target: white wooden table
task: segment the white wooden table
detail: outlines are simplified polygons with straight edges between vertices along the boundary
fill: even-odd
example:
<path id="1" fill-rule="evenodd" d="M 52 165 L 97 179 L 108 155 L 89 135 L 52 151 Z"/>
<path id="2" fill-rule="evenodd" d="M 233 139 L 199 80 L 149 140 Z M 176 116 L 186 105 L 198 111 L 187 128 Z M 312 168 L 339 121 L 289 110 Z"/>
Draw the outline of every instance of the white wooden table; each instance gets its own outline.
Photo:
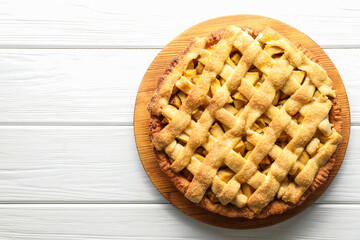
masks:
<path id="1" fill-rule="evenodd" d="M 261 1 L 242 3 L 238 1 L 221 1 L 225 6 L 194 1 L 147 1 L 53 1 L 12 1 L 0 1 L 0 239 L 204 239 L 263 239 L 360 239 L 360 97 L 360 5 L 353 0 L 331 2 L 301 1 L 301 4 L 271 1 Z M 154 187 L 145 173 L 138 156 L 133 135 L 132 119 L 136 93 L 143 75 L 153 59 L 164 45 L 182 31 L 195 24 L 211 18 L 233 14 L 256 14 L 275 18 L 291 25 L 310 36 L 323 48 L 338 68 L 347 90 L 351 109 L 352 131 L 346 156 L 337 177 L 322 197 L 306 211 L 291 219 L 275 226 L 254 230 L 232 230 L 216 228 L 197 221 L 179 211 L 165 200 Z"/>

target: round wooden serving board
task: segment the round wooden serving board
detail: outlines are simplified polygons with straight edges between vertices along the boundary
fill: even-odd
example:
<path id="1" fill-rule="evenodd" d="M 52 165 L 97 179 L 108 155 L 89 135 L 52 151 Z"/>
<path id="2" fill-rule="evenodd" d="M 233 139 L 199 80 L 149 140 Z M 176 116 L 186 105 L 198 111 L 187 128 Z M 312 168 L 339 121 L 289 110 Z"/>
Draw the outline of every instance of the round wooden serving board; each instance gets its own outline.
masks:
<path id="1" fill-rule="evenodd" d="M 139 155 L 143 165 L 148 175 L 153 183 L 166 199 L 179 209 L 188 215 L 196 219 L 209 224 L 222 227 L 244 229 L 264 227 L 278 223 L 290 218 L 301 212 L 312 204 L 328 187 L 338 172 L 344 158 L 348 142 L 350 131 L 350 112 L 349 105 L 345 89 L 340 76 L 333 63 L 321 48 L 311 39 L 303 33 L 292 27 L 277 20 L 265 17 L 252 15 L 235 15 L 212 19 L 196 25 L 183 32 L 173 40 L 159 53 L 150 66 L 144 76 L 138 91 L 135 107 L 134 118 L 134 129 L 136 142 Z M 156 88 L 158 79 L 164 72 L 171 60 L 182 52 L 195 36 L 206 36 L 213 31 L 232 24 L 238 26 L 247 26 L 259 29 L 264 29 L 267 25 L 293 41 L 299 43 L 317 57 L 321 66 L 325 69 L 334 83 L 334 87 L 337 92 L 337 96 L 342 110 L 341 114 L 343 119 L 342 132 L 343 140 L 335 154 L 336 163 L 332 170 L 328 179 L 323 185 L 307 198 L 303 204 L 280 215 L 274 215 L 264 219 L 229 218 L 210 212 L 197 206 L 185 198 L 173 185 L 168 178 L 162 171 L 159 166 L 149 139 L 149 114 L 146 109 L 147 104 L 149 100 Z"/>

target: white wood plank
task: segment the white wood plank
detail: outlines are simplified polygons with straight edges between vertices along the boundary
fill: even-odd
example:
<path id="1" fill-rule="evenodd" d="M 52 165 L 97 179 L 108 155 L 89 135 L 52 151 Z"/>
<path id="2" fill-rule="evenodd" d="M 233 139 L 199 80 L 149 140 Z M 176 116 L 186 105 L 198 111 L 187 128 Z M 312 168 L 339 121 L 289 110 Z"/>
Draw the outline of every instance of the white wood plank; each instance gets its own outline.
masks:
<path id="1" fill-rule="evenodd" d="M 139 85 L 146 70 L 159 51 L 151 49 L 104 49 L 100 50 L 78 49 L 1 49 L 0 54 L 0 124 L 18 123 L 23 124 L 89 124 L 100 125 L 104 124 L 111 125 L 132 125 L 135 100 Z M 360 67 L 360 49 L 327 49 L 326 51 L 337 67 L 341 75 L 347 91 L 350 102 L 352 115 L 352 123 L 360 124 L 360 86 L 357 72 Z"/>
<path id="2" fill-rule="evenodd" d="M 58 202 L 62 201 L 99 202 L 166 202 L 155 188 L 146 174 L 139 159 L 135 144 L 132 127 L 86 127 L 76 126 L 74 127 L 0 127 L 0 157 L 1 161 L 0 172 L 0 201 L 5 202 Z"/>
<path id="3" fill-rule="evenodd" d="M 136 95 L 141 80 L 151 62 L 160 50 L 107 50 L 25 50 L 0 50 L 0 107 L 1 111 L 0 120 L 3 124 L 10 122 L 30 123 L 34 122 L 45 123 L 61 123 L 65 122 L 78 123 L 88 123 L 92 124 L 101 123 L 125 125 L 130 125 L 132 121 Z"/>
<path id="4" fill-rule="evenodd" d="M 239 230 L 218 228 L 198 221 L 184 214 L 170 204 L 159 204 L 145 205 L 141 204 L 123 205 L 0 205 L 0 238 L 18 240 L 22 239 L 33 240 L 63 240 L 70 239 L 74 240 L 95 239 L 214 239 L 276 239 L 280 240 L 297 239 L 359 239 L 360 235 L 359 223 L 360 205 L 352 205 L 316 204 L 297 216 L 279 224 L 264 228 L 248 230 Z"/>
<path id="5" fill-rule="evenodd" d="M 132 127 L 117 127 L 111 126 L 107 127 L 95 126 L 89 127 L 73 126 L 54 127 L 12 126 L 14 127 L 2 126 L 0 130 L 0 202 L 10 203 L 15 202 L 21 203 L 32 202 L 46 203 L 51 202 L 105 202 L 128 203 L 163 203 L 167 202 L 151 183 L 142 166 L 136 150 Z M 352 132 L 347 154 L 339 173 L 327 191 L 317 202 L 322 203 L 360 203 L 360 183 L 358 179 L 360 172 L 360 163 L 358 159 L 360 150 L 357 146 L 357 141 L 360 137 L 360 127 L 354 126 Z"/>
<path id="6" fill-rule="evenodd" d="M 360 125 L 360 82 L 357 76 L 352 72 L 356 69 L 360 69 L 360 49 L 349 49 L 345 50 L 339 49 L 325 49 L 325 51 L 333 62 L 339 72 L 345 87 L 347 94 L 350 106 L 351 118 L 351 125 Z"/>
<path id="7" fill-rule="evenodd" d="M 360 38 L 359 20 L 360 22 L 359 7 L 357 1 L 328 1 L 324 4 L 317 1 L 305 0 L 300 4 L 288 4 L 288 1 L 257 1 L 257 4 L 242 4 L 235 0 L 223 1 L 215 6 L 211 4 L 205 4 L 200 1 L 185 0 L 178 4 L 170 4 L 166 1 L 156 1 L 142 2 L 140 7 L 138 1 L 127 1 L 125 5 L 118 1 L 86 1 L 82 0 L 32 1 L 17 1 L 2 1 L 0 5 L 1 23 L 0 32 L 0 47 L 21 48 L 72 47 L 76 48 L 99 47 L 131 47 L 135 48 L 142 47 L 162 47 L 174 37 L 186 29 L 205 20 L 225 15 L 244 14 L 253 14 L 262 15 L 278 19 L 297 28 L 310 36 L 323 47 L 340 47 L 359 46 Z"/>

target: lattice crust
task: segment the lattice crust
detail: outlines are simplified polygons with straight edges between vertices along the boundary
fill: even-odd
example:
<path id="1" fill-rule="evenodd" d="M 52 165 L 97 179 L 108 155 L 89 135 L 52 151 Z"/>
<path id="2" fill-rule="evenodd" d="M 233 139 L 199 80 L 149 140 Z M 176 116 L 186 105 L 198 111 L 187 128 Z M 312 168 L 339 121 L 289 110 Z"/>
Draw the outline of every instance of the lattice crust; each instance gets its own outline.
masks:
<path id="1" fill-rule="evenodd" d="M 162 130 L 152 132 L 152 141 L 156 151 L 165 151 L 171 162 L 171 170 L 176 173 L 181 172 L 191 181 L 184 195 L 191 201 L 198 203 L 206 196 L 213 202 L 219 202 L 223 205 L 233 204 L 239 208 L 248 207 L 255 213 L 259 213 L 276 198 L 294 205 L 300 200 L 304 193 L 313 183 L 321 167 L 327 163 L 341 141 L 341 136 L 333 127 L 329 120 L 329 112 L 333 105 L 332 101 L 336 96 L 330 79 L 322 68 L 311 60 L 288 40 L 270 28 L 266 28 L 254 39 L 251 30 L 243 30 L 234 26 L 230 26 L 220 31 L 219 38 L 196 38 L 161 82 L 147 107 L 152 115 L 162 119 Z"/>

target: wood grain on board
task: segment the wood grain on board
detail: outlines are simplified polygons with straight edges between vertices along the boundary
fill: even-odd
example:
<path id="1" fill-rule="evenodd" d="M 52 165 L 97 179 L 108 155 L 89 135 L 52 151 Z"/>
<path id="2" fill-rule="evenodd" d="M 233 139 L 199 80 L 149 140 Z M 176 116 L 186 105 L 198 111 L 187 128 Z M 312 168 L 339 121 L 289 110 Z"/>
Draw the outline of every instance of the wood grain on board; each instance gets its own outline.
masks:
<path id="1" fill-rule="evenodd" d="M 310 38 L 303 33 L 292 27 L 277 20 L 265 17 L 253 15 L 235 15 L 212 19 L 193 26 L 182 33 L 169 43 L 158 55 L 154 60 L 146 72 L 139 88 L 135 106 L 134 119 L 134 128 L 136 143 L 140 158 L 147 173 L 151 180 L 164 197 L 179 209 L 188 215 L 203 222 L 217 226 L 229 228 L 241 228 L 241 229 L 262 227 L 272 225 L 283 221 L 296 215 L 301 212 L 313 203 L 325 191 L 336 175 L 339 170 L 345 154 L 350 132 L 350 112 L 349 105 L 345 89 L 340 76 L 337 70 L 332 62 L 323 50 Z M 336 163 L 331 172 L 328 179 L 317 191 L 310 195 L 304 203 L 300 206 L 290 210 L 281 215 L 276 215 L 263 219 L 227 218 L 208 211 L 197 206 L 185 198 L 172 184 L 167 177 L 160 169 L 149 139 L 148 132 L 149 114 L 146 110 L 147 104 L 156 87 L 158 79 L 163 73 L 170 61 L 180 53 L 191 41 L 196 36 L 206 36 L 213 31 L 224 27 L 231 24 L 238 26 L 247 26 L 259 29 L 262 29 L 268 26 L 279 32 L 294 42 L 299 43 L 307 49 L 312 55 L 316 56 L 319 63 L 326 71 L 334 83 L 334 87 L 337 92 L 337 97 L 342 109 L 342 117 L 343 121 L 342 130 L 343 140 L 335 154 L 336 159 Z"/>

